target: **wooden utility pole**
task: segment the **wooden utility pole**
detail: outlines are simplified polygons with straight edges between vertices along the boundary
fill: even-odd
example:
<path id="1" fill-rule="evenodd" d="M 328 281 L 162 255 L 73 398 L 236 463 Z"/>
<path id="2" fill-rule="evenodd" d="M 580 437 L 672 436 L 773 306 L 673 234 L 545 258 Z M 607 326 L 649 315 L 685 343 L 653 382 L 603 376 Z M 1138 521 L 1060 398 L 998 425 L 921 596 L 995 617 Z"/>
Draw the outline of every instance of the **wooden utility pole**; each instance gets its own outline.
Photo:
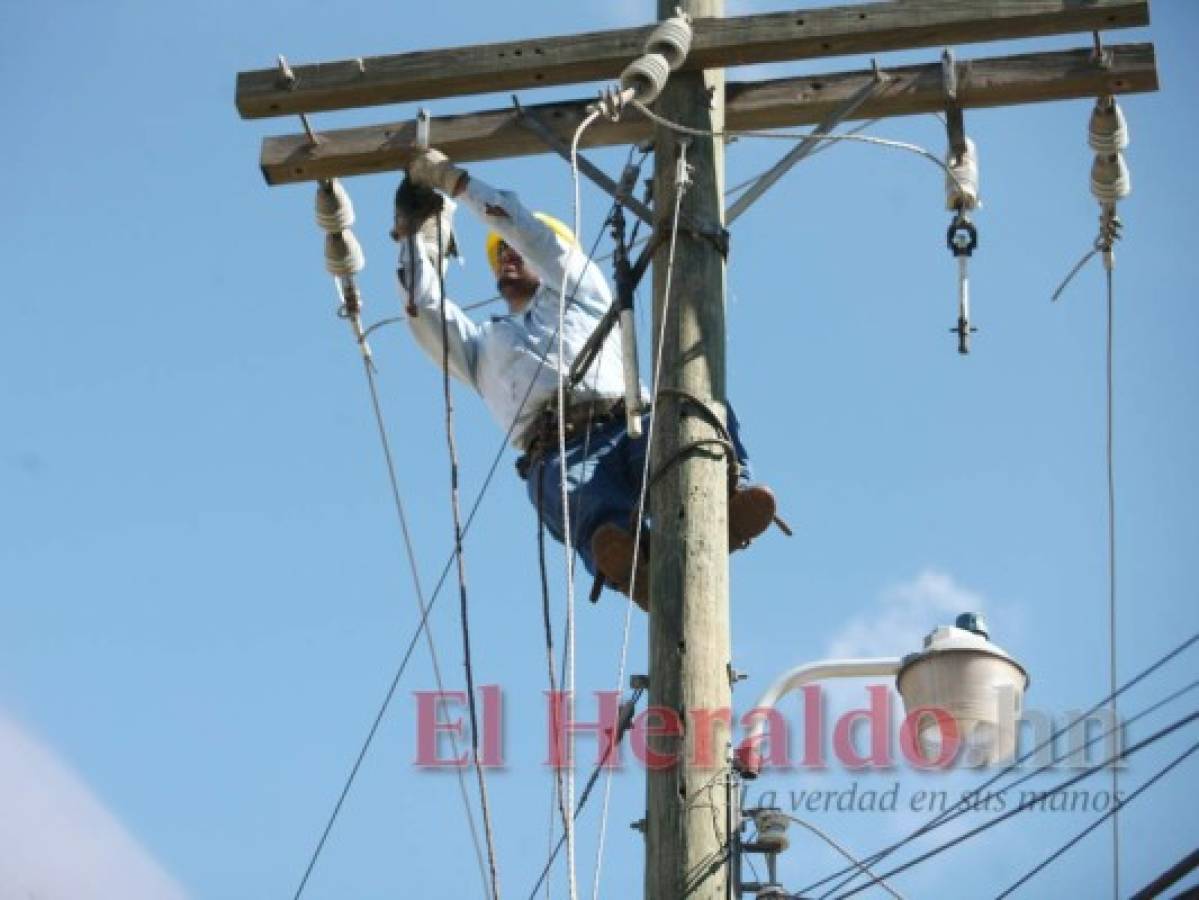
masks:
<path id="1" fill-rule="evenodd" d="M 645 897 L 649 900 L 724 900 L 729 876 L 727 802 L 729 720 L 702 714 L 730 708 L 727 503 L 729 462 L 723 448 L 708 443 L 685 453 L 682 448 L 720 435 L 693 404 L 668 391 L 657 394 L 651 471 L 663 473 L 651 496 L 652 523 L 649 706 L 676 713 L 682 725 L 681 733 L 652 738 L 653 750 L 680 761 L 647 773 Z M 723 138 L 682 134 L 659 124 L 655 134 L 655 221 L 658 228 L 670 231 L 678 191 L 684 190 L 681 208 L 705 235 L 679 228 L 671 266 L 669 240 L 654 258 L 654 335 L 661 334 L 661 385 L 696 397 L 725 420 L 725 260 L 722 253 L 724 157 Z M 706 133 L 724 130 L 724 69 L 674 73 L 656 106 L 660 116 Z M 693 18 L 722 16 L 724 0 L 685 0 L 681 8 Z M 673 16 L 678 0 L 658 0 L 659 18 Z"/>
<path id="2" fill-rule="evenodd" d="M 731 895 L 730 831 L 738 826 L 728 791 L 731 689 L 727 546 L 728 461 L 711 416 L 726 422 L 725 318 L 724 143 L 710 132 L 775 128 L 848 118 L 873 119 L 941 111 L 950 100 L 946 81 L 952 73 L 954 107 L 967 109 L 1157 90 L 1157 71 L 1152 45 L 1101 46 L 1098 40 L 1079 49 L 960 61 L 948 73 L 940 62 L 874 71 L 837 72 L 725 86 L 724 66 L 952 45 L 1141 26 L 1149 22 L 1149 0 L 903 0 L 725 18 L 722 0 L 658 0 L 658 18 L 669 18 L 679 6 L 693 18 L 694 40 L 682 68 L 672 74 L 654 110 L 666 119 L 700 132 L 685 136 L 630 109 L 616 122 L 600 118 L 585 132 L 583 148 L 652 140 L 655 144 L 654 223 L 669 238 L 678 190 L 684 190 L 672 266 L 669 240 L 654 255 L 654 339 L 661 357 L 661 393 L 656 397 L 651 472 L 659 474 L 651 493 L 650 703 L 681 725 L 677 733 L 651 736 L 649 746 L 666 765 L 649 768 L 647 783 L 645 895 L 650 900 L 724 900 Z M 308 65 L 244 72 L 238 77 L 237 108 L 248 119 L 616 78 L 624 65 L 642 53 L 649 26 Z M 412 121 L 313 132 L 305 118 L 305 133 L 265 138 L 259 163 L 268 184 L 284 184 L 403 169 L 417 148 L 417 128 Z M 518 108 L 509 107 L 432 119 L 432 142 L 458 163 L 560 151 L 586 116 L 591 97 Z"/>

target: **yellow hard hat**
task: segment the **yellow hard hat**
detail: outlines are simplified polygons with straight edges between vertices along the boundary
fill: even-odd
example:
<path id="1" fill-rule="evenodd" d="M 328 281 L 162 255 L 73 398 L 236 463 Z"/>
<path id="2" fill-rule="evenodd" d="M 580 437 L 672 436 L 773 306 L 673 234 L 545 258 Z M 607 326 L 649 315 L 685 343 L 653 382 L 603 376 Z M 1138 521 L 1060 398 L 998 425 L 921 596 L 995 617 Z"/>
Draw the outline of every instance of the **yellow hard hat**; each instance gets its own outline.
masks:
<path id="1" fill-rule="evenodd" d="M 540 212 L 535 212 L 533 216 L 549 227 L 552 231 L 569 244 L 576 244 L 577 240 L 571 229 L 563 222 L 550 215 Z M 501 235 L 494 231 L 490 231 L 486 237 L 485 250 L 487 260 L 494 274 L 498 277 L 499 271 L 499 246 L 502 241 Z"/>

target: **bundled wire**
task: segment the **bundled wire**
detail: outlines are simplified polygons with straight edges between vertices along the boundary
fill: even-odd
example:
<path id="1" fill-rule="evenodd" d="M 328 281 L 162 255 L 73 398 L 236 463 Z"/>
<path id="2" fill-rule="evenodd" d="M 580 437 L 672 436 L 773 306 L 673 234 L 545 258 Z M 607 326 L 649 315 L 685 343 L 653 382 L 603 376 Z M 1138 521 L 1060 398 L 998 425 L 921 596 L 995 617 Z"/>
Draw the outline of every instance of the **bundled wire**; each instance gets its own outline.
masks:
<path id="1" fill-rule="evenodd" d="M 1199 709 L 1172 723 L 1132 746 L 1109 756 L 1100 763 L 1088 767 L 1077 775 L 1061 782 L 1047 791 L 1038 793 L 1034 797 L 962 834 L 953 838 L 859 886 L 838 895 L 835 900 L 845 900 L 871 887 L 880 880 L 890 878 L 934 857 L 947 850 L 964 842 L 1017 815 L 1043 803 L 1055 795 L 1118 761 L 1126 760 L 1151 745 L 1199 719 Z"/>
<path id="2" fill-rule="evenodd" d="M 443 355 L 442 359 L 446 441 L 450 460 L 451 505 L 454 537 L 454 550 L 459 586 L 461 626 L 471 739 L 471 756 L 476 775 L 485 834 L 492 895 L 495 900 L 500 898 L 499 876 L 486 780 L 479 756 L 479 733 L 470 638 L 468 598 L 463 547 L 463 531 L 459 495 L 459 469 L 453 421 L 453 405 L 449 369 L 449 348 L 444 277 L 444 260 L 439 258 L 437 263 Z M 436 219 L 439 256 L 444 245 L 442 231 L 442 219 L 439 214 Z"/>
<path id="3" fill-rule="evenodd" d="M 1110 818 L 1114 817 L 1121 810 L 1192 755 L 1199 750 L 1198 741 L 1158 771 L 1126 798 L 1122 800 L 1113 797 L 1113 807 L 1045 858 L 996 897 L 996 900 L 1002 900 L 1012 894 L 1075 846 Z"/>

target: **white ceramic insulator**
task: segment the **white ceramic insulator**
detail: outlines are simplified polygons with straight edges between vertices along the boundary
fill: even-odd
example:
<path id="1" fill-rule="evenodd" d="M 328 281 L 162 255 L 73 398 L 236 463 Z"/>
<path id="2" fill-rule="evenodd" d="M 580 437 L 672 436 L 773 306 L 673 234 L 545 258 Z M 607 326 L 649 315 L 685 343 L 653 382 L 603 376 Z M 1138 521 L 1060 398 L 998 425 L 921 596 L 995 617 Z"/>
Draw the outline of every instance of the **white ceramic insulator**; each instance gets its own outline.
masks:
<path id="1" fill-rule="evenodd" d="M 959 157 L 954 155 L 952 149 L 948 153 L 946 163 L 948 170 L 946 176 L 946 207 L 950 210 L 972 210 L 978 208 L 980 180 L 978 155 L 974 141 L 966 137 L 966 152 Z"/>
<path id="2" fill-rule="evenodd" d="M 356 221 L 352 203 L 347 192 L 338 180 L 333 179 L 326 184 L 318 186 L 316 196 L 316 221 L 319 227 L 331 234 L 347 230 Z"/>
<path id="3" fill-rule="evenodd" d="M 634 315 L 631 308 L 621 310 L 619 319 L 620 325 L 625 404 L 627 415 L 627 429 L 629 436 L 635 439 L 641 437 L 641 390 Z"/>
<path id="4" fill-rule="evenodd" d="M 1109 104 L 1101 101 L 1095 105 L 1091 115 L 1088 132 L 1088 143 L 1097 154 L 1110 155 L 1123 151 L 1129 145 L 1129 132 L 1123 111 L 1118 104 L 1113 101 Z"/>
<path id="5" fill-rule="evenodd" d="M 622 89 L 632 91 L 635 99 L 646 104 L 652 103 L 658 96 L 669 78 L 670 66 L 666 58 L 660 54 L 648 53 L 631 62 L 621 74 L 620 81 Z"/>
<path id="6" fill-rule="evenodd" d="M 1122 154 L 1118 153 L 1113 155 L 1104 155 L 1096 156 L 1091 171 L 1091 190 L 1096 199 L 1103 203 L 1114 203 L 1128 196 L 1131 191 L 1130 173 Z"/>
<path id="7" fill-rule="evenodd" d="M 674 16 L 659 23 L 651 32 L 645 44 L 645 52 L 649 54 L 658 54 L 665 57 L 672 71 L 679 69 L 687 57 L 692 41 L 692 29 L 689 19 L 683 16 Z"/>
<path id="8" fill-rule="evenodd" d="M 327 235 L 325 245 L 325 260 L 327 272 L 335 276 L 348 276 L 359 272 L 365 267 L 365 256 L 361 246 L 352 231 L 347 230 L 339 233 Z"/>
<path id="9" fill-rule="evenodd" d="M 774 810 L 764 810 L 757 813 L 754 818 L 757 829 L 755 844 L 769 852 L 781 852 L 787 850 L 789 846 L 789 839 L 787 833 L 789 821 L 781 812 Z"/>

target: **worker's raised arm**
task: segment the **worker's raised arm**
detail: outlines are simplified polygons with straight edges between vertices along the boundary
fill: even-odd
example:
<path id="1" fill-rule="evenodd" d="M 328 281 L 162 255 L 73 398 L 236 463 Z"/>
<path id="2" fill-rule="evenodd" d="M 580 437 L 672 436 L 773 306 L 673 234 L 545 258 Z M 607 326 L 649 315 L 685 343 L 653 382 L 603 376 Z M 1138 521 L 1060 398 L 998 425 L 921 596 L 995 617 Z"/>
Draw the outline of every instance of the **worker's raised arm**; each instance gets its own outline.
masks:
<path id="1" fill-rule="evenodd" d="M 452 164 L 443 153 L 430 149 L 415 157 L 409 170 L 413 181 L 435 187 L 462 202 L 523 257 L 531 270 L 545 285 L 559 292 L 565 282 L 567 295 L 577 304 L 596 304 L 601 314 L 611 302 L 611 292 L 600 270 L 591 262 L 565 226 L 555 229 L 544 218 L 529 211 L 512 192 L 499 190 Z"/>
<path id="2" fill-rule="evenodd" d="M 565 279 L 567 295 L 575 302 L 583 303 L 599 299 L 606 310 L 611 300 L 610 290 L 602 274 L 578 245 L 563 225 L 560 232 L 527 209 L 513 192 L 499 190 L 471 175 L 458 198 L 523 257 L 531 270 L 544 284 L 556 291 L 561 291 Z"/>
<path id="3" fill-rule="evenodd" d="M 442 282 L 437 269 L 438 264 L 445 264 L 444 239 L 440 248 L 437 243 L 436 215 L 410 237 L 400 233 L 400 223 L 397 215 L 397 231 L 394 235 L 399 242 L 399 291 L 408 313 L 409 326 L 417 342 L 439 368 L 443 365 L 444 346 L 448 346 L 448 363 L 450 374 L 472 387 L 477 388 L 476 377 L 479 328 L 453 301 L 445 300 L 445 341 L 443 345 L 442 308 Z M 446 199 L 447 213 L 441 217 L 447 235 L 454 202 Z"/>

